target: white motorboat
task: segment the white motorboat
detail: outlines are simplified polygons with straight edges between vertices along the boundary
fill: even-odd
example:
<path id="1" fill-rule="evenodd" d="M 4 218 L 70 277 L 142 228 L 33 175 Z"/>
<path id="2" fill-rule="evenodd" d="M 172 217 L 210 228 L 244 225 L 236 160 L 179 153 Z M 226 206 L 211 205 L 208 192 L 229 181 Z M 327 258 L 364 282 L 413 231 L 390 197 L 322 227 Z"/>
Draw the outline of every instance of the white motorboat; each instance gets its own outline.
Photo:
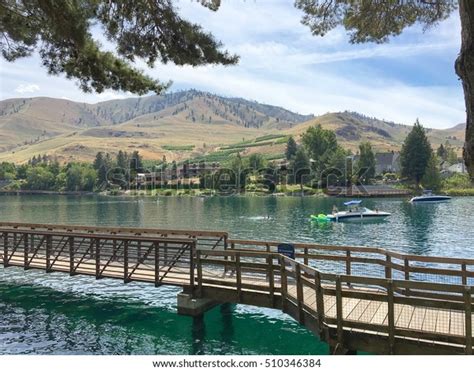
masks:
<path id="1" fill-rule="evenodd" d="M 413 197 L 410 201 L 410 202 L 415 203 L 425 203 L 442 202 L 446 202 L 452 199 L 451 198 L 450 196 L 442 195 L 434 195 L 431 190 L 424 190 L 422 195 L 420 196 Z"/>
<path id="2" fill-rule="evenodd" d="M 383 220 L 392 214 L 385 212 L 377 210 L 372 210 L 367 208 L 360 205 L 362 201 L 360 200 L 353 200 L 343 203 L 348 209 L 344 211 L 340 211 L 327 215 L 327 218 L 331 221 L 341 222 L 352 221 L 378 221 Z"/>

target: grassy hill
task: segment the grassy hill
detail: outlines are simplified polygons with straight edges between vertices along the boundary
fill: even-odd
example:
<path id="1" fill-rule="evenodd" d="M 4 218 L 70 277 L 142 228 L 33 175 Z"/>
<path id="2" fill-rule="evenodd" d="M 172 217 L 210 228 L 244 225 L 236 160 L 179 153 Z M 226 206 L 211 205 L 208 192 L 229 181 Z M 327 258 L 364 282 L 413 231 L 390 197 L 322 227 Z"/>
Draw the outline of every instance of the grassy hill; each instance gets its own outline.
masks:
<path id="1" fill-rule="evenodd" d="M 283 153 L 287 136 L 292 135 L 297 139 L 308 127 L 318 124 L 334 131 L 343 146 L 355 150 L 361 141 L 370 140 L 377 150 L 398 150 L 411 127 L 367 117 L 355 112 L 329 113 L 318 117 L 297 114 L 283 108 L 250 101 L 240 98 L 228 98 L 193 90 L 164 95 L 108 101 L 95 104 L 88 104 L 59 99 L 46 98 L 12 99 L 0 101 L 0 161 L 25 162 L 34 156 L 45 154 L 56 157 L 60 162 L 77 161 L 91 161 L 98 150 L 115 153 L 119 150 L 138 151 L 147 159 L 156 160 L 166 156 L 168 160 L 183 160 L 187 158 L 219 159 L 237 152 L 245 155 L 256 152 L 262 153 L 268 158 L 275 158 Z M 460 151 L 464 138 L 464 124 L 445 130 L 427 129 L 431 141 L 435 147 L 447 140 Z"/>

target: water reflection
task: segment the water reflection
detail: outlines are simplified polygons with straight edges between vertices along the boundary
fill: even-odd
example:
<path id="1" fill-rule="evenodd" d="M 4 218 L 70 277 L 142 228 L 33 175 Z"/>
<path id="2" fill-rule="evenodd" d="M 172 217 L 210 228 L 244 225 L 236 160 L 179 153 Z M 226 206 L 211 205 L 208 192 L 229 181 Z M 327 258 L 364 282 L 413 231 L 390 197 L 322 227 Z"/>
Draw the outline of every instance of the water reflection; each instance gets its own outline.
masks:
<path id="1" fill-rule="evenodd" d="M 192 318 L 192 347 L 191 354 L 196 355 L 201 355 L 205 354 L 205 345 L 206 327 L 203 314 L 202 316 L 197 316 Z"/>
<path id="2" fill-rule="evenodd" d="M 433 232 L 433 227 L 437 212 L 439 211 L 439 204 L 413 204 L 409 202 L 403 202 L 400 208 L 404 224 L 407 231 L 406 235 L 409 241 L 409 246 L 408 253 L 420 255 L 430 254 L 430 242 Z"/>

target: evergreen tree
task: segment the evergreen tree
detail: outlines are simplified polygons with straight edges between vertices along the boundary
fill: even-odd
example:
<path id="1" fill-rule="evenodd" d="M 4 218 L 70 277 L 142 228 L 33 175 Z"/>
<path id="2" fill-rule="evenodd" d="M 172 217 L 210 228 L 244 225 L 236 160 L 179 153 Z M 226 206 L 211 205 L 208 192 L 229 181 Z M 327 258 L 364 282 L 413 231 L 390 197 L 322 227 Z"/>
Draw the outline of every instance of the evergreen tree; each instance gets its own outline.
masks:
<path id="1" fill-rule="evenodd" d="M 334 1 L 318 0 L 296 0 L 294 5 L 304 13 L 302 23 L 310 27 L 312 34 L 318 36 L 323 36 L 336 27 L 342 26 L 349 32 L 349 42 L 354 43 L 374 42 L 379 43 L 389 42 L 390 38 L 401 34 L 403 30 L 418 23 L 426 29 L 437 24 L 441 21 L 448 19 L 451 13 L 459 9 L 461 28 L 461 43 L 460 52 L 455 63 L 455 72 L 462 80 L 466 107 L 466 142 L 464 148 L 464 158 L 470 175 L 474 180 L 474 65 L 473 61 L 474 49 L 474 0 L 446 1 L 442 0 L 424 1 L 365 1 L 343 0 Z"/>
<path id="2" fill-rule="evenodd" d="M 368 142 L 364 142 L 359 145 L 359 149 L 360 155 L 359 160 L 357 164 L 357 170 L 358 178 L 361 183 L 366 184 L 375 177 L 375 168 L 376 164 L 375 155 L 372 148 L 371 144 Z"/>
<path id="3" fill-rule="evenodd" d="M 443 144 L 440 144 L 440 145 L 437 150 L 436 153 L 439 158 L 443 160 L 446 160 L 447 156 L 447 152 Z"/>
<path id="4" fill-rule="evenodd" d="M 292 136 L 290 136 L 287 142 L 286 150 L 285 155 L 287 160 L 291 160 L 296 154 L 298 148 L 296 142 Z"/>
<path id="5" fill-rule="evenodd" d="M 105 156 L 103 152 L 98 152 L 93 163 L 93 169 L 95 169 L 97 173 L 96 185 L 97 189 L 102 190 L 107 188 L 108 184 L 108 175 L 110 170 L 112 166 L 112 162 L 109 154 L 105 154 Z"/>
<path id="6" fill-rule="evenodd" d="M 176 65 L 235 64 L 238 58 L 220 50 L 221 44 L 197 25 L 189 22 L 180 17 L 173 2 L 168 0 L 142 0 L 130 1 L 108 0 L 82 0 L 68 1 L 46 0 L 0 0 L 0 27 L 2 34 L 0 45 L 3 56 L 8 62 L 37 53 L 50 74 L 58 75 L 63 74 L 78 81 L 82 90 L 101 92 L 105 89 L 124 90 L 139 94 L 144 94 L 153 91 L 159 93 L 168 86 L 146 75 L 129 64 L 136 58 L 144 59 L 149 66 L 153 66 L 156 61 L 176 63 Z M 116 46 L 116 53 L 107 51 L 92 37 L 91 28 L 95 25 L 100 25 L 105 31 L 105 37 Z M 203 0 L 199 2 L 214 11 L 218 8 L 219 2 L 215 0 Z"/>
<path id="7" fill-rule="evenodd" d="M 138 151 L 134 151 L 131 156 L 130 161 L 130 167 L 134 172 L 135 173 L 139 172 L 143 172 L 143 160 L 141 156 Z"/>
<path id="8" fill-rule="evenodd" d="M 441 186 L 441 177 L 438 164 L 439 162 L 436 156 L 432 153 L 430 158 L 425 172 L 422 179 L 422 184 L 425 189 L 438 190 Z"/>
<path id="9" fill-rule="evenodd" d="M 330 159 L 338 148 L 336 136 L 334 132 L 330 130 L 323 129 L 320 125 L 311 127 L 302 135 L 302 142 L 308 155 L 310 156 L 313 162 L 314 169 L 318 175 L 328 167 Z"/>
<path id="10" fill-rule="evenodd" d="M 406 177 L 410 180 L 414 181 L 418 186 L 425 173 L 432 154 L 432 150 L 424 129 L 417 119 L 411 132 L 407 136 L 403 144 L 400 155 L 401 172 L 403 177 Z"/>
<path id="11" fill-rule="evenodd" d="M 297 151 L 295 155 L 291 164 L 291 167 L 293 171 L 294 182 L 297 184 L 300 184 L 301 190 L 303 190 L 303 185 L 305 177 L 310 174 L 310 162 L 307 154 L 304 148 L 300 146 Z"/>

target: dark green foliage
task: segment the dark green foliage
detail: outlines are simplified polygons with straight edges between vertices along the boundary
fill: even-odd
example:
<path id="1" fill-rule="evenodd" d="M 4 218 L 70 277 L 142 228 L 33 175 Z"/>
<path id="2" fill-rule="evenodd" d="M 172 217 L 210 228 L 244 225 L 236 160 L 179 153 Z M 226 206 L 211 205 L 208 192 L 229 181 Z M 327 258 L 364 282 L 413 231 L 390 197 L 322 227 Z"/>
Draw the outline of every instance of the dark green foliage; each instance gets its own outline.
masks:
<path id="1" fill-rule="evenodd" d="M 441 144 L 436 151 L 436 154 L 440 160 L 445 161 L 446 161 L 450 164 L 454 164 L 458 162 L 458 158 L 456 153 L 454 149 L 449 143 L 447 140 L 445 145 Z"/>
<path id="2" fill-rule="evenodd" d="M 94 190 L 94 186 L 96 182 L 97 174 L 96 170 L 89 164 L 84 164 L 75 163 L 67 165 L 66 176 L 66 191 L 88 191 L 90 192 Z"/>
<path id="3" fill-rule="evenodd" d="M 380 43 L 386 42 L 392 37 L 401 34 L 404 29 L 418 23 L 427 29 L 448 18 L 450 14 L 458 8 L 461 22 L 461 48 L 455 63 L 455 70 L 462 82 L 466 106 L 466 142 L 464 147 L 463 156 L 472 180 L 474 177 L 474 2 L 470 0 L 449 1 L 443 0 L 420 1 L 416 0 L 397 1 L 343 0 L 332 1 L 322 0 L 296 0 L 295 6 L 304 12 L 302 23 L 310 27 L 313 35 L 323 36 L 329 31 L 339 26 L 343 26 L 349 33 L 351 43 L 375 42 Z"/>
<path id="4" fill-rule="evenodd" d="M 278 134 L 267 134 L 269 135 L 260 136 L 262 137 L 257 137 L 255 140 L 255 142 L 268 141 L 266 140 L 277 139 L 281 139 L 286 138 L 286 135 Z"/>
<path id="5" fill-rule="evenodd" d="M 417 120 L 412 130 L 406 138 L 403 144 L 400 155 L 401 172 L 403 177 L 407 177 L 408 179 L 414 181 L 418 186 L 425 173 L 432 154 L 432 150 L 424 129 Z"/>
<path id="6" fill-rule="evenodd" d="M 142 94 L 152 91 L 159 93 L 168 86 L 145 75 L 139 70 L 130 65 L 137 57 L 145 60 L 150 67 L 157 61 L 172 62 L 178 65 L 235 64 L 239 58 L 219 50 L 222 45 L 197 25 L 182 19 L 178 14 L 171 0 L 137 0 L 133 1 L 111 0 L 77 0 L 69 1 L 43 0 L 0 0 L 0 45 L 3 57 L 9 61 L 28 56 L 37 51 L 49 73 L 56 75 L 63 74 L 78 81 L 82 90 L 100 92 L 108 88 Z M 92 37 L 90 29 L 93 24 L 100 24 L 104 28 L 107 39 L 116 45 L 117 56 L 111 52 L 105 51 Z M 218 1 L 202 1 L 203 5 L 213 10 L 217 9 Z"/>
<path id="7" fill-rule="evenodd" d="M 258 170 L 263 169 L 266 165 L 266 163 L 262 155 L 258 153 L 254 153 L 249 156 L 246 160 L 245 166 L 253 170 Z"/>
<path id="8" fill-rule="evenodd" d="M 440 144 L 440 145 L 436 151 L 436 154 L 440 159 L 445 160 L 447 157 L 447 151 L 443 145 L 444 144 Z"/>
<path id="9" fill-rule="evenodd" d="M 439 190 L 441 186 L 441 177 L 439 169 L 439 162 L 436 156 L 432 152 L 432 154 L 428 162 L 427 167 L 422 179 L 422 184 L 425 189 Z"/>
<path id="10" fill-rule="evenodd" d="M 304 12 L 302 23 L 309 26 L 314 35 L 323 36 L 329 31 L 342 24 L 349 33 L 351 43 L 374 42 L 380 43 L 388 41 L 389 37 L 399 35 L 404 29 L 418 22 L 424 25 L 425 29 L 434 25 L 447 18 L 457 7 L 456 2 L 437 0 L 439 1 L 366 1 L 340 0 L 336 1 L 314 0 L 296 0 L 295 6 Z"/>
<path id="11" fill-rule="evenodd" d="M 323 129 L 320 124 L 309 128 L 302 136 L 302 142 L 313 163 L 313 168 L 317 174 L 319 174 L 328 167 L 330 158 L 338 148 L 336 136 L 334 132 L 330 130 Z"/>
<path id="12" fill-rule="evenodd" d="M 227 147 L 222 147 L 223 150 L 236 149 L 243 149 L 253 147 L 257 147 L 271 145 L 275 143 L 271 141 L 266 141 L 264 142 L 249 143 L 247 142 L 242 143 L 226 146 Z"/>
<path id="13" fill-rule="evenodd" d="M 53 174 L 50 169 L 46 166 L 32 166 L 27 169 L 26 174 L 26 181 L 23 188 L 30 190 L 55 190 L 55 178 Z"/>
<path id="14" fill-rule="evenodd" d="M 376 164 L 375 155 L 372 148 L 371 144 L 368 142 L 364 142 L 359 145 L 360 156 L 357 165 L 357 171 L 358 179 L 361 183 L 365 184 L 369 183 L 371 179 L 375 178 L 375 168 Z"/>
<path id="15" fill-rule="evenodd" d="M 108 177 L 109 173 L 113 167 L 112 160 L 109 154 L 105 154 L 102 152 L 98 152 L 95 159 L 93 163 L 93 167 L 97 172 L 97 176 L 96 185 L 97 189 L 102 190 L 108 187 Z"/>
<path id="16" fill-rule="evenodd" d="M 291 160 L 296 154 L 298 148 L 296 142 L 292 136 L 291 135 L 288 139 L 286 149 L 285 155 L 287 160 Z"/>
<path id="17" fill-rule="evenodd" d="M 172 151 L 192 151 L 195 147 L 195 145 L 162 145 L 161 148 L 165 150 Z"/>
<path id="18" fill-rule="evenodd" d="M 294 182 L 302 186 L 305 179 L 310 173 L 310 164 L 308 156 L 305 149 L 303 147 L 299 147 L 295 155 L 293 160 L 290 165 L 293 173 Z"/>

